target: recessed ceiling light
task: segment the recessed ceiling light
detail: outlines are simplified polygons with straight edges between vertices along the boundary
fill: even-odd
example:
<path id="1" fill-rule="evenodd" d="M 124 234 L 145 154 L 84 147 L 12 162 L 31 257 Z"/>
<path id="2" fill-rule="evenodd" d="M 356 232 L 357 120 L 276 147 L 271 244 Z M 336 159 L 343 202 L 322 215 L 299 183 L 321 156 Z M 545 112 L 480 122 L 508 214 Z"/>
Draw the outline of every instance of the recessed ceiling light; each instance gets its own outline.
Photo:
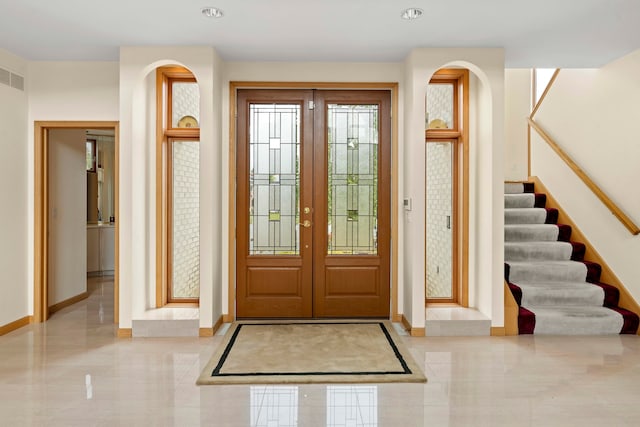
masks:
<path id="1" fill-rule="evenodd" d="M 201 11 L 202 14 L 207 17 L 212 18 L 220 18 L 224 15 L 222 10 L 218 8 L 214 7 L 203 7 Z"/>
<path id="2" fill-rule="evenodd" d="M 409 8 L 404 10 L 401 14 L 401 18 L 405 20 L 413 20 L 417 19 L 422 16 L 423 12 L 423 10 L 419 8 Z"/>

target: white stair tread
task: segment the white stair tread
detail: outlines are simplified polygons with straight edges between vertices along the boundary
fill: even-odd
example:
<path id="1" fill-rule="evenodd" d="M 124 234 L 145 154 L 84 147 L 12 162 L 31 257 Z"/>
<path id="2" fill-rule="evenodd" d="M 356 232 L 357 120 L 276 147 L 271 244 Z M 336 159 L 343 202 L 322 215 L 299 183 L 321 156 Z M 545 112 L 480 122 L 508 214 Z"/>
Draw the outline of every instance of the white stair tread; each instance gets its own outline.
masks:
<path id="1" fill-rule="evenodd" d="M 526 308 L 535 314 L 535 335 L 590 335 L 619 334 L 622 329 L 624 322 L 622 315 L 615 311 L 605 307 L 545 306 L 531 306 Z"/>

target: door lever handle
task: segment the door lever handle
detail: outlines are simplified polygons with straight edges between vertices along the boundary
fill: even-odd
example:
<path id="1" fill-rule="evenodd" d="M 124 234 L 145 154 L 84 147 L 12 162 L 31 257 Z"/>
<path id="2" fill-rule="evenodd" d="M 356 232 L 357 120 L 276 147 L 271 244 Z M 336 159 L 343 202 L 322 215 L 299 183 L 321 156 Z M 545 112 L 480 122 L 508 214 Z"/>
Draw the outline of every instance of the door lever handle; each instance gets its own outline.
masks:
<path id="1" fill-rule="evenodd" d="M 299 224 L 301 225 L 305 228 L 307 228 L 311 227 L 311 221 L 309 220 L 305 220 Z"/>

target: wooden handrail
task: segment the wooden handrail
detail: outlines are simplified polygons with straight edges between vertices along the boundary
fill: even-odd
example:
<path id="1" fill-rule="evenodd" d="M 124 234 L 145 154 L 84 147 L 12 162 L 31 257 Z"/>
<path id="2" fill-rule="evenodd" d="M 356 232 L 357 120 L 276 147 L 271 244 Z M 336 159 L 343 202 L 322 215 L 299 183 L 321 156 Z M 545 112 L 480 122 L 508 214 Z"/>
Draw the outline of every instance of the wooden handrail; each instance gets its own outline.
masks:
<path id="1" fill-rule="evenodd" d="M 547 143 L 566 164 L 602 202 L 621 223 L 634 235 L 640 234 L 640 229 L 593 181 L 571 158 L 532 118 L 528 118 L 528 123 Z"/>

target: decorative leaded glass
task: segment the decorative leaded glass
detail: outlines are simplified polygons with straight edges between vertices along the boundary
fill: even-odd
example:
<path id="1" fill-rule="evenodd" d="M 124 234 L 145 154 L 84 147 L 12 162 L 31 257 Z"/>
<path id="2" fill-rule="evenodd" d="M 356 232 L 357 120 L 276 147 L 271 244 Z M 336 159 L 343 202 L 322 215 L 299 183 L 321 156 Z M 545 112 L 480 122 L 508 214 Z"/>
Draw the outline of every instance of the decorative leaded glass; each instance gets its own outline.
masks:
<path id="1" fill-rule="evenodd" d="M 249 167 L 250 171 L 249 186 L 249 255 L 299 255 L 299 197 L 300 175 L 299 171 L 300 155 L 300 114 L 301 110 L 299 105 L 269 104 L 250 104 Z"/>
<path id="2" fill-rule="evenodd" d="M 448 142 L 426 144 L 426 262 L 426 280 L 427 284 L 426 293 L 428 299 L 452 299 L 453 251 L 452 218 L 453 208 L 453 143 Z"/>
<path id="3" fill-rule="evenodd" d="M 377 212 L 378 176 L 378 120 L 379 110 L 378 105 L 348 105 L 328 104 L 328 113 L 328 254 L 338 255 L 343 254 L 377 254 Z"/>

